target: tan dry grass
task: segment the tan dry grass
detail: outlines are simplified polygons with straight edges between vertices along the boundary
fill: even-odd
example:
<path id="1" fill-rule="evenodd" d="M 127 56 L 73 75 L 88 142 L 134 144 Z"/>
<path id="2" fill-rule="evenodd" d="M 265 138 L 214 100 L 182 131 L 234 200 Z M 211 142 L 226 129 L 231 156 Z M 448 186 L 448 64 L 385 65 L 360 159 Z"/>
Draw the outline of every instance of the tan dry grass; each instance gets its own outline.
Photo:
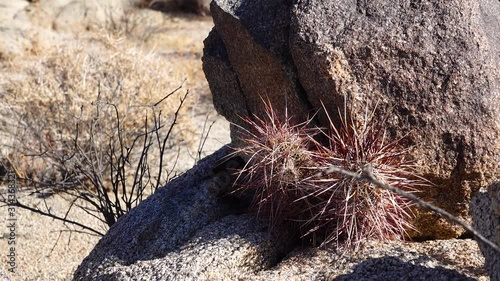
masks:
<path id="1" fill-rule="evenodd" d="M 58 47 L 19 71 L 27 75 L 21 80 L 12 80 L 7 84 L 3 99 L 3 116 L 14 120 L 15 126 L 3 127 L 16 139 L 15 150 L 10 151 L 10 159 L 22 160 L 16 165 L 26 174 L 39 177 L 41 172 L 46 175 L 47 163 L 39 158 L 29 159 L 25 156 L 40 153 L 47 149 L 56 150 L 71 149 L 71 141 L 74 137 L 76 124 L 89 124 L 97 119 L 96 102 L 100 101 L 101 107 L 99 125 L 103 144 L 107 143 L 107 138 L 116 128 L 116 120 L 113 109 L 105 104 L 111 103 L 117 106 L 123 128 L 131 138 L 142 132 L 146 115 L 150 119 L 153 112 L 162 111 L 162 115 L 170 121 L 184 91 L 180 91 L 153 108 L 151 105 L 156 103 L 181 84 L 185 76 L 168 67 L 169 63 L 163 58 L 152 53 L 147 53 L 136 47 L 124 37 L 100 36 L 94 34 L 86 39 L 88 44 L 72 47 Z M 194 127 L 191 121 L 188 110 L 193 101 L 189 98 L 179 116 L 178 127 L 170 141 L 172 145 L 194 147 Z M 84 134 L 81 139 L 89 138 Z"/>

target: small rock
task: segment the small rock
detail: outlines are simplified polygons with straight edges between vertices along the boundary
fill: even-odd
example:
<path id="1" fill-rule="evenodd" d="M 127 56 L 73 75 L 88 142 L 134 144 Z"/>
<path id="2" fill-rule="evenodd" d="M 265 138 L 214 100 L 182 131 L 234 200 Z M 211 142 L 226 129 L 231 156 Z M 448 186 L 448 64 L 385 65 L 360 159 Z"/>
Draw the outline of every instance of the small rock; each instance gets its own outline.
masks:
<path id="1" fill-rule="evenodd" d="M 482 191 L 475 195 L 472 200 L 473 221 L 473 225 L 485 237 L 497 245 L 500 245 L 500 181 L 498 181 L 488 187 L 487 191 Z M 485 258 L 486 267 L 489 270 L 492 281 L 500 280 L 500 254 L 484 243 L 479 242 L 480 249 Z"/>

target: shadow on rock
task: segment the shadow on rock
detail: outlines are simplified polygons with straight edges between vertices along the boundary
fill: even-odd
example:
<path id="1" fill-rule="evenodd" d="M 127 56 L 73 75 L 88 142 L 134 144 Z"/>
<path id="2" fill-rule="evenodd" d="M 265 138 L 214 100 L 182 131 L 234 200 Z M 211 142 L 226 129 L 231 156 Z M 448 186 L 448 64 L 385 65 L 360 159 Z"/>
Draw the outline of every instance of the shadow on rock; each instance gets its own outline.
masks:
<path id="1" fill-rule="evenodd" d="M 395 257 L 388 256 L 390 257 L 371 258 L 364 261 L 357 265 L 352 273 L 339 276 L 335 280 L 339 281 L 356 280 L 360 281 L 365 280 L 450 280 L 476 280 L 473 278 L 469 277 L 454 270 L 445 268 L 441 266 L 437 266 L 433 268 L 423 266 L 422 264 L 430 263 L 432 261 L 424 257 L 420 257 L 416 260 L 407 262 Z"/>

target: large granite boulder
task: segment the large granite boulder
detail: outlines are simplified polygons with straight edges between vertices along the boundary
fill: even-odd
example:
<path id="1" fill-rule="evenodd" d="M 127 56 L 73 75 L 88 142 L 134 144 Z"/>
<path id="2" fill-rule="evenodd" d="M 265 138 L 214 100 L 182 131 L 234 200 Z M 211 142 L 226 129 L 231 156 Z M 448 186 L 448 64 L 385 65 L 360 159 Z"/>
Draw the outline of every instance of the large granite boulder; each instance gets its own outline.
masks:
<path id="1" fill-rule="evenodd" d="M 377 106 L 377 113 L 392 112 L 385 125 L 390 136 L 396 138 L 408 134 L 408 144 L 414 147 L 412 152 L 426 177 L 437 185 L 425 193 L 427 199 L 466 220 L 470 219 L 469 201 L 472 194 L 482 186 L 486 186 L 499 176 L 500 149 L 497 140 L 500 133 L 499 16 L 500 3 L 496 1 L 453 0 L 449 1 L 316 1 L 234 0 L 214 0 L 211 5 L 215 27 L 205 42 L 204 67 L 217 110 L 235 124 L 243 126 L 240 116 L 264 113 L 261 99 L 269 99 L 284 119 L 287 109 L 294 123 L 304 121 L 324 104 L 334 122 L 338 122 L 337 109 L 346 106 L 352 117 L 361 119 L 367 106 Z M 395 280 L 462 280 L 487 279 L 484 260 L 474 239 L 457 239 L 416 242 L 383 242 L 369 241 L 356 252 L 334 249 L 309 249 L 292 234 L 279 229 L 269 232 L 266 224 L 247 212 L 248 202 L 229 193 L 232 180 L 231 169 L 242 165 L 242 159 L 226 157 L 231 151 L 226 147 L 202 161 L 187 173 L 160 190 L 118 221 L 103 238 L 75 272 L 74 280 Z M 417 221 L 421 237 L 457 237 L 463 230 L 431 214 L 420 212 Z M 317 126 L 326 126 L 325 114 L 318 114 L 315 120 Z M 232 132 L 234 144 L 238 142 L 238 127 L 234 125 Z"/>
<path id="2" fill-rule="evenodd" d="M 484 262 L 476 242 L 470 239 L 429 241 L 424 243 L 379 242 L 370 241 L 357 252 L 344 252 L 333 249 L 324 250 L 304 248 L 299 240 L 286 232 L 277 229 L 270 234 L 266 222 L 259 221 L 255 215 L 246 213 L 247 204 L 227 194 L 232 180 L 230 171 L 243 163 L 237 158 L 226 159 L 229 149 L 225 147 L 203 160 L 195 167 L 163 188 L 118 220 L 85 259 L 74 274 L 74 280 L 146 280 L 150 281 L 169 280 L 332 280 L 420 280 L 474 280 L 478 278 L 487 278 Z"/>
<path id="3" fill-rule="evenodd" d="M 466 221 L 471 222 L 469 203 L 472 194 L 500 177 L 500 38 L 500 2 L 492 0 L 476 1 L 471 0 L 373 1 L 320 0 L 284 1 L 214 0 L 211 5 L 215 26 L 206 41 L 203 65 L 213 96 L 214 105 L 219 112 L 236 125 L 244 126 L 239 116 L 263 114 L 262 99 L 269 99 L 283 119 L 287 110 L 295 122 L 300 122 L 317 112 L 316 125 L 325 127 L 328 121 L 321 109 L 323 103 L 335 123 L 339 123 L 339 107 L 343 111 L 345 105 L 348 112 L 355 120 L 363 120 L 367 108 L 376 110 L 376 121 L 385 120 L 384 126 L 392 140 L 406 136 L 405 141 L 423 176 L 436 185 L 424 190 L 418 195 Z M 463 234 L 463 229 L 430 212 L 420 210 L 414 223 L 419 231 L 411 234 L 414 238 L 444 238 L 457 237 Z M 232 129 L 233 140 L 238 141 L 238 131 L 236 126 Z"/>

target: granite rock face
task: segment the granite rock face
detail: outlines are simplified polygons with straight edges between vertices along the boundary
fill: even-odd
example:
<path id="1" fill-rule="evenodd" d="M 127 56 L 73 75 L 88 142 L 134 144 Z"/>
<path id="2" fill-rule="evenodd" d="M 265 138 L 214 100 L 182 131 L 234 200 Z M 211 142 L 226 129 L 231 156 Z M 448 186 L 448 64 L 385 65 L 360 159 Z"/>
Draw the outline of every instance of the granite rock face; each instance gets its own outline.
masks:
<path id="1" fill-rule="evenodd" d="M 205 42 L 204 67 L 217 110 L 236 125 L 243 125 L 239 118 L 250 114 L 263 115 L 262 99 L 269 99 L 283 119 L 287 116 L 300 123 L 313 115 L 324 105 L 335 123 L 339 121 L 338 110 L 345 106 L 354 119 L 362 120 L 367 107 L 375 109 L 380 122 L 390 112 L 385 124 L 389 136 L 395 138 L 408 134 L 407 142 L 414 147 L 412 153 L 425 176 L 437 185 L 424 194 L 425 198 L 466 220 L 471 220 L 469 202 L 473 192 L 492 183 L 499 175 L 500 149 L 498 141 L 500 133 L 499 17 L 500 1 L 396 1 L 307 1 L 239 0 L 214 0 L 211 5 L 215 27 Z M 368 241 L 356 252 L 305 248 L 290 234 L 278 231 L 269 233 L 266 223 L 245 212 L 248 203 L 227 193 L 232 179 L 228 171 L 242 163 L 234 158 L 226 159 L 230 149 L 223 148 L 153 195 L 118 221 L 103 238 L 75 272 L 74 280 L 371 280 L 461 280 L 488 279 L 477 242 L 467 239 L 436 240 L 418 243 Z M 425 212 L 420 212 L 417 221 L 421 236 L 437 238 L 455 237 L 461 234 L 461 229 Z M 314 118 L 317 126 L 326 126 L 326 116 L 320 113 Z M 237 144 L 238 128 L 233 125 L 233 140 Z"/>
<path id="2" fill-rule="evenodd" d="M 383 280 L 473 280 L 486 277 L 487 273 L 483 266 L 484 260 L 475 241 L 471 240 L 442 240 L 417 243 L 385 242 L 368 241 L 358 252 L 338 252 L 334 249 L 327 250 L 309 249 L 301 246 L 294 237 L 281 231 L 270 233 L 265 222 L 259 221 L 254 214 L 245 214 L 246 205 L 226 192 L 232 180 L 229 170 L 242 164 L 239 160 L 223 158 L 229 153 L 226 147 L 203 160 L 195 167 L 157 192 L 116 222 L 74 273 L 74 280 L 146 280 L 150 281 L 171 280 L 335 280 L 370 280 L 378 279 Z"/>
<path id="3" fill-rule="evenodd" d="M 267 228 L 267 224 L 256 219 L 254 215 L 240 215 L 246 206 L 234 198 L 225 196 L 226 189 L 231 186 L 231 176 L 228 170 L 235 168 L 242 163 L 235 160 L 223 160 L 229 150 L 226 146 L 201 162 L 195 167 L 157 192 L 121 218 L 98 243 L 94 249 L 75 272 L 73 280 L 201 280 L 233 280 L 260 269 L 268 267 L 277 261 L 284 251 L 283 247 L 290 243 L 285 239 L 271 236 Z"/>
<path id="4" fill-rule="evenodd" d="M 495 180 L 500 174 L 500 62 L 500 2 L 492 0 L 480 1 L 441 1 L 435 0 L 413 1 L 349 1 L 341 0 L 325 1 L 313 0 L 301 1 L 295 4 L 289 1 L 214 0 L 211 7 L 215 26 L 205 43 L 204 68 L 213 96 L 214 104 L 219 113 L 235 124 L 241 125 L 240 116 L 263 115 L 262 98 L 270 101 L 283 119 L 287 112 L 294 122 L 302 122 L 317 112 L 316 125 L 325 127 L 327 123 L 326 115 L 321 113 L 323 103 L 335 123 L 339 124 L 339 112 L 345 108 L 355 121 L 362 122 L 366 111 L 375 109 L 377 122 L 385 121 L 384 126 L 392 140 L 407 135 L 405 141 L 423 176 L 435 184 L 418 195 L 424 199 L 445 209 L 463 220 L 471 221 L 469 204 L 472 194 Z M 463 233 L 462 229 L 429 212 L 419 210 L 414 223 L 419 231 L 411 236 L 426 238 L 444 238 L 457 237 Z M 238 131 L 234 126 L 232 132 L 233 142 L 238 140 Z"/>
<path id="5" fill-rule="evenodd" d="M 489 240 L 500 246 L 500 181 L 498 181 L 489 186 L 487 190 L 483 190 L 473 197 L 472 202 L 473 225 L 477 229 Z M 480 242 L 479 244 L 481 251 L 485 257 L 486 268 L 489 269 L 491 280 L 500 280 L 500 255 L 490 247 Z"/>

